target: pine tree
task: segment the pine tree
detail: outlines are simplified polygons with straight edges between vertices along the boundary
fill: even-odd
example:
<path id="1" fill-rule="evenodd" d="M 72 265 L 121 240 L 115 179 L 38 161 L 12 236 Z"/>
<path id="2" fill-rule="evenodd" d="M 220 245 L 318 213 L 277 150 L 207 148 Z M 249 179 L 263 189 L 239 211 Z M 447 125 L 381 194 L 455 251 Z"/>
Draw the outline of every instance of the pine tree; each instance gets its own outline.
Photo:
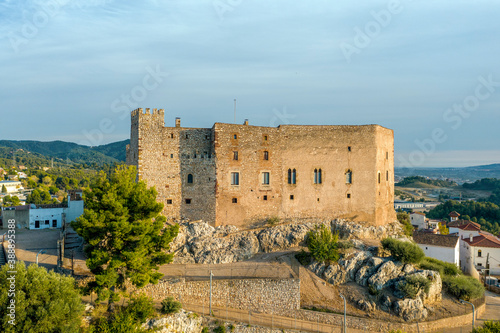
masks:
<path id="1" fill-rule="evenodd" d="M 35 332 L 39 333 L 58 332 L 78 332 L 81 324 L 81 316 L 83 312 L 83 307 L 80 294 L 76 288 L 74 279 L 51 271 L 49 272 L 44 268 L 33 264 L 28 267 L 22 262 L 17 262 L 14 268 L 8 264 L 4 265 L 0 271 L 0 320 L 0 332 L 10 333 L 15 332 Z M 15 300 L 15 311 L 12 311 L 11 300 Z M 15 292 L 10 291 L 12 286 Z"/>
<path id="2" fill-rule="evenodd" d="M 88 285 L 89 290 L 96 291 L 100 300 L 115 300 L 115 287 L 124 290 L 127 278 L 135 286 L 139 288 L 149 283 L 155 284 L 163 276 L 158 271 L 160 265 L 171 262 L 174 255 L 165 253 L 169 248 L 169 244 L 178 233 L 179 225 L 166 226 L 166 218 L 160 214 L 164 205 L 156 202 L 157 191 L 153 188 L 148 189 L 144 181 L 136 182 L 136 168 L 122 165 L 116 168 L 109 178 L 102 171 L 98 178 L 84 194 L 86 208 L 84 214 L 71 224 L 75 230 L 87 243 L 85 250 L 88 258 L 86 262 L 88 267 L 95 276 L 95 282 Z"/>

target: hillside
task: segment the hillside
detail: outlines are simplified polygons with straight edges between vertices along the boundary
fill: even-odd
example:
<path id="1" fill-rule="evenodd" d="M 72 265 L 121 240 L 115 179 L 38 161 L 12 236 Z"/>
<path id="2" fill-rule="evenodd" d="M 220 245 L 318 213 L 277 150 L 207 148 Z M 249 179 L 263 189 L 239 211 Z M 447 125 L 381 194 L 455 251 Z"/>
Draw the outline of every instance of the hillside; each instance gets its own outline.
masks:
<path id="1" fill-rule="evenodd" d="M 443 180 L 430 179 L 420 176 L 410 176 L 405 178 L 399 182 L 394 185 L 399 186 L 418 188 L 429 188 L 446 187 L 450 187 L 457 186 L 457 183 L 453 181 Z"/>
<path id="2" fill-rule="evenodd" d="M 4 165 L 10 165 L 15 157 L 17 163 L 28 167 L 35 166 L 49 166 L 53 159 L 54 165 L 63 164 L 95 164 L 99 165 L 108 164 L 125 161 L 126 146 L 130 140 L 126 140 L 105 145 L 94 147 L 79 145 L 75 143 L 60 141 L 43 142 L 39 141 L 22 141 L 0 140 L 0 162 Z"/>
<path id="3" fill-rule="evenodd" d="M 496 164 L 485 165 L 457 168 L 405 168 L 395 167 L 395 173 L 396 177 L 400 178 L 414 176 L 421 176 L 439 179 L 451 179 L 459 183 L 472 182 L 484 178 L 500 178 L 500 163 Z"/>

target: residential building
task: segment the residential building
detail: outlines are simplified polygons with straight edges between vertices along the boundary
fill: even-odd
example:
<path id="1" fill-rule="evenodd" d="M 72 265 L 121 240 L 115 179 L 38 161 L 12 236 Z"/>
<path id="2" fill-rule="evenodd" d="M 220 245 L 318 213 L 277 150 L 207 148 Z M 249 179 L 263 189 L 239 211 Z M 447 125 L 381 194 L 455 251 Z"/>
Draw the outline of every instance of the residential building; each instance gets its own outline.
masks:
<path id="1" fill-rule="evenodd" d="M 469 238 L 464 238 L 461 243 L 461 267 L 463 271 L 469 273 L 474 268 L 479 272 L 488 273 L 485 269 L 487 269 L 489 265 L 489 275 L 500 275 L 500 239 L 486 232 L 480 232 L 476 235 L 471 234 Z"/>
<path id="2" fill-rule="evenodd" d="M 410 222 L 413 226 L 419 230 L 422 230 L 427 229 L 426 217 L 424 213 L 420 212 L 415 212 L 410 214 Z"/>
<path id="3" fill-rule="evenodd" d="M 22 183 L 19 181 L 14 181 L 8 180 L 6 181 L 0 181 L 0 190 L 5 186 L 7 192 L 6 193 L 8 194 L 13 193 L 17 193 L 23 190 Z"/>
<path id="4" fill-rule="evenodd" d="M 457 236 L 436 234 L 432 232 L 424 231 L 415 231 L 413 235 L 413 239 L 424 252 L 426 256 L 454 264 L 459 265 L 460 256 L 459 245 L 459 237 Z"/>

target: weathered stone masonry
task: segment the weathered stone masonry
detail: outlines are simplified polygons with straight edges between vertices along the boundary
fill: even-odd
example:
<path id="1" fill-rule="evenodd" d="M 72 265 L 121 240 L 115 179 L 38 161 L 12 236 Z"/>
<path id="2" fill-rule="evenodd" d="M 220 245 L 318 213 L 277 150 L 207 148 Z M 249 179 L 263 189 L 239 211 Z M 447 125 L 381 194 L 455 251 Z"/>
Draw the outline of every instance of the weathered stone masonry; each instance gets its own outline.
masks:
<path id="1" fill-rule="evenodd" d="M 282 218 L 342 218 L 382 225 L 395 220 L 395 214 L 393 207 L 394 191 L 393 171 L 394 167 L 393 131 L 377 125 L 351 126 L 314 126 L 282 125 L 277 128 L 217 123 L 211 128 L 181 128 L 180 119 L 176 119 L 175 127 L 165 127 L 163 110 L 137 109 L 132 112 L 131 142 L 127 150 L 127 164 L 138 166 L 138 177 L 157 189 L 159 199 L 165 204 L 164 213 L 167 217 L 178 218 L 184 217 L 194 220 L 202 219 L 214 225 L 245 225 L 274 216 Z"/>

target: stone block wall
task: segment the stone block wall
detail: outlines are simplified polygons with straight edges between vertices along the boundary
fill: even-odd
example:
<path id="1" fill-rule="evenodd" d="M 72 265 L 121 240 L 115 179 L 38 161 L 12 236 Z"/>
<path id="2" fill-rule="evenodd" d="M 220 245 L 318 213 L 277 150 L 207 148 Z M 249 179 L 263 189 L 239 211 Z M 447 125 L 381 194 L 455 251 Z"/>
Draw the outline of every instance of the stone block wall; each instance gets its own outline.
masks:
<path id="1" fill-rule="evenodd" d="M 256 311 L 279 315 L 287 315 L 292 311 L 300 309 L 300 279 L 249 279 L 247 280 L 214 280 L 212 283 L 212 305 L 218 307 L 227 307 L 236 309 Z M 156 300 L 162 300 L 169 296 L 175 297 L 176 299 L 188 304 L 209 304 L 210 289 L 210 285 L 209 281 L 202 281 L 186 282 L 183 278 L 160 281 L 157 285 L 149 285 L 139 290 L 154 298 Z"/>

